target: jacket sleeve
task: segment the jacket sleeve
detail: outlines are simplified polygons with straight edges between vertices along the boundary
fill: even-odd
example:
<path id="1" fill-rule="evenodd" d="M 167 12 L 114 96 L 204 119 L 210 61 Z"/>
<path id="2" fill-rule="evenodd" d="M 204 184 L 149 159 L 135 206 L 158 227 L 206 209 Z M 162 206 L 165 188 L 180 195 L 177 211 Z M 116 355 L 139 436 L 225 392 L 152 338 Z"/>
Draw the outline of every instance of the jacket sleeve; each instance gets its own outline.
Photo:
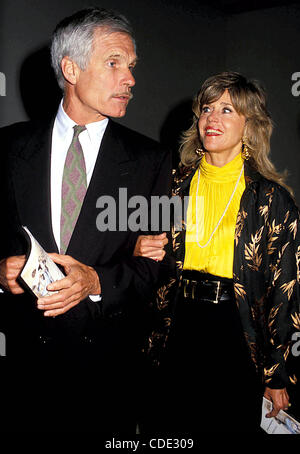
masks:
<path id="1" fill-rule="evenodd" d="M 267 343 L 266 356 L 266 362 L 264 368 L 264 381 L 267 386 L 271 388 L 282 388 L 291 383 L 295 383 L 296 379 L 294 372 L 296 358 L 293 354 L 293 333 L 300 330 L 299 305 L 299 284 L 300 246 L 299 213 L 296 205 L 292 202 L 284 206 L 284 217 L 279 224 L 275 222 L 270 224 L 269 231 L 270 232 L 267 247 L 268 253 L 272 253 L 272 248 L 276 245 L 274 261 L 272 261 L 271 272 L 270 292 L 266 314 L 266 339 Z"/>
<path id="2" fill-rule="evenodd" d="M 133 298 L 143 301 L 149 301 L 161 276 L 166 272 L 168 267 L 166 262 L 158 263 L 150 259 L 141 257 L 133 257 L 133 252 L 136 240 L 139 235 L 133 234 L 126 250 L 112 261 L 102 266 L 93 266 L 99 277 L 101 288 L 101 294 L 102 298 L 100 303 L 95 303 L 100 306 L 102 315 L 109 316 L 120 313 L 131 302 Z M 166 152 L 160 163 L 154 180 L 154 184 L 151 192 L 151 196 L 157 196 L 170 195 L 171 181 L 171 153 Z M 156 233 L 150 231 L 149 234 Z"/>

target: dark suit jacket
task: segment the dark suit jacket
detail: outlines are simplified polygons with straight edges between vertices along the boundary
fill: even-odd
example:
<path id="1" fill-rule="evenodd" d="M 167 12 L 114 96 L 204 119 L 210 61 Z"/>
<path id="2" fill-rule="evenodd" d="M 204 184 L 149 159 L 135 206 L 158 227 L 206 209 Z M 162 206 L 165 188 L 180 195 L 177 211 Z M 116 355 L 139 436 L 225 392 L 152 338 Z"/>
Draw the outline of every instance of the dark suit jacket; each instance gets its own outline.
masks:
<path id="1" fill-rule="evenodd" d="M 104 135 L 84 203 L 66 254 L 94 268 L 99 275 L 103 297 L 100 303 L 93 302 L 88 298 L 63 315 L 48 319 L 35 306 L 35 299 L 27 292 L 21 296 L 3 295 L 5 311 L 8 353 L 24 351 L 45 357 L 49 353 L 54 356 L 68 345 L 67 355 L 78 354 L 84 344 L 84 356 L 88 352 L 111 355 L 126 345 L 137 346 L 137 333 L 141 334 L 147 301 L 157 280 L 161 266 L 152 260 L 132 257 L 133 249 L 139 232 L 123 231 L 97 231 L 96 218 L 100 211 L 96 206 L 97 199 L 105 194 L 116 199 L 116 213 L 119 214 L 118 188 L 127 188 L 128 198 L 137 195 L 144 196 L 148 201 L 152 195 L 163 195 L 169 192 L 171 169 L 171 156 L 154 141 L 144 136 L 110 120 Z M 1 130 L 2 158 L 5 175 L 1 182 L 4 205 L 1 252 L 2 257 L 24 253 L 24 246 L 18 231 L 21 225 L 26 225 L 47 252 L 58 252 L 52 231 L 50 197 L 50 160 L 53 123 L 41 124 L 26 122 L 12 125 Z"/>

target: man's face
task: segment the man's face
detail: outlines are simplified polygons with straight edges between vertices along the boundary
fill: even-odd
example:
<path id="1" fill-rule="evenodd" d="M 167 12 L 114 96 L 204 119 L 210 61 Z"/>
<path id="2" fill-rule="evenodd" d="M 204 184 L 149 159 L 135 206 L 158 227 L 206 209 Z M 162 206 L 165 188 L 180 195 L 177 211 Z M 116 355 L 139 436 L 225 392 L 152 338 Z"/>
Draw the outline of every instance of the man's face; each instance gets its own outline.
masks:
<path id="1" fill-rule="evenodd" d="M 83 71 L 78 68 L 77 71 L 76 81 L 68 92 L 66 98 L 66 111 L 70 114 L 72 118 L 80 116 L 85 124 L 92 122 L 101 120 L 107 117 L 121 117 L 125 115 L 127 106 L 131 97 L 131 89 L 135 84 L 135 80 L 132 74 L 137 59 L 132 39 L 126 33 L 116 32 L 109 34 L 103 30 L 99 29 L 94 33 L 93 48 L 87 68 Z"/>

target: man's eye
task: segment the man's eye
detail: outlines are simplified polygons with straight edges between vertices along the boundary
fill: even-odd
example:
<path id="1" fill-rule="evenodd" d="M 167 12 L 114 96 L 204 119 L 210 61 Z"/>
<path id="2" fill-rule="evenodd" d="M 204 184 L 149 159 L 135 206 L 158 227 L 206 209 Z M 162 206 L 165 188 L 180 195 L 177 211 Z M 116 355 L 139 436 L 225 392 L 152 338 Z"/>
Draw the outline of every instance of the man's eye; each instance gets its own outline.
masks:
<path id="1" fill-rule="evenodd" d="M 131 73 L 134 71 L 135 67 L 134 64 L 133 66 L 129 66 L 129 69 Z"/>
<path id="2" fill-rule="evenodd" d="M 108 61 L 108 66 L 111 67 L 115 67 L 116 66 L 116 62 L 114 61 Z"/>

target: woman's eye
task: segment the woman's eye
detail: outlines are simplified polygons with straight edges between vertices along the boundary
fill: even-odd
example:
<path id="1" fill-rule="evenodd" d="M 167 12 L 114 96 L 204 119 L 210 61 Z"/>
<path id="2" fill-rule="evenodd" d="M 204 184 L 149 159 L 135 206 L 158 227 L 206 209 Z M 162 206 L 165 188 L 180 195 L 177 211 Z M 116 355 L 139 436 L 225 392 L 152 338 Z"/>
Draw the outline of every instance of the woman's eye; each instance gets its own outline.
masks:
<path id="1" fill-rule="evenodd" d="M 208 113 L 210 110 L 208 106 L 204 106 L 201 111 L 201 113 Z"/>
<path id="2" fill-rule="evenodd" d="M 230 113 L 233 111 L 229 108 L 224 108 L 223 111 L 225 113 Z"/>

